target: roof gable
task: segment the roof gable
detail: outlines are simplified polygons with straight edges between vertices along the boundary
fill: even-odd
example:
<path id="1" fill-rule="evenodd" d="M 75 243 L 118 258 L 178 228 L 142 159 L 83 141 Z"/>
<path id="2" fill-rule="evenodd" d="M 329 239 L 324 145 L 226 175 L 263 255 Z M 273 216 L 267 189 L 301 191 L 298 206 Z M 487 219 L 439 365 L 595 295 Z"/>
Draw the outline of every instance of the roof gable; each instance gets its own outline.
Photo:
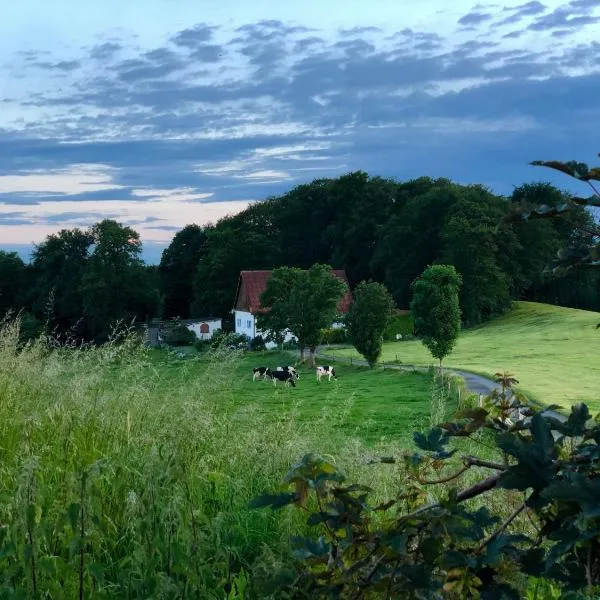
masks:
<path id="1" fill-rule="evenodd" d="M 241 271 L 234 305 L 234 309 L 247 311 L 254 314 L 268 310 L 261 306 L 260 301 L 260 297 L 266 288 L 267 283 L 271 276 L 273 271 L 269 270 L 258 270 L 256 271 Z M 350 307 L 352 300 L 349 284 L 345 270 L 332 270 L 333 274 L 346 283 L 349 288 L 338 304 L 338 310 L 343 313 L 347 313 Z"/>

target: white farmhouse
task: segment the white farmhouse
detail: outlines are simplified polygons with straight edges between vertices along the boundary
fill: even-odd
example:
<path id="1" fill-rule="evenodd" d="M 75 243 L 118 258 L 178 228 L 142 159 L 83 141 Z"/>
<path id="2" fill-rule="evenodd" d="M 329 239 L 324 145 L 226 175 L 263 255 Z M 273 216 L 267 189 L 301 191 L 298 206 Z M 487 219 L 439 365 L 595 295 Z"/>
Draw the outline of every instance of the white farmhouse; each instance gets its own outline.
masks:
<path id="1" fill-rule="evenodd" d="M 261 307 L 260 298 L 272 273 L 270 270 L 259 270 L 257 271 L 242 271 L 240 275 L 233 309 L 234 319 L 234 332 L 244 334 L 253 339 L 258 336 L 266 337 L 266 333 L 257 329 L 256 324 L 256 317 L 262 312 L 266 312 L 269 308 Z M 352 299 L 351 293 L 348 286 L 348 291 L 340 301 L 338 311 L 344 314 L 348 312 Z M 348 285 L 348 280 L 344 270 L 332 270 L 332 273 Z M 286 334 L 285 341 L 295 339 L 289 330 Z M 342 327 L 342 323 L 334 323 L 332 327 Z M 266 347 L 275 347 L 275 343 L 268 343 Z"/>

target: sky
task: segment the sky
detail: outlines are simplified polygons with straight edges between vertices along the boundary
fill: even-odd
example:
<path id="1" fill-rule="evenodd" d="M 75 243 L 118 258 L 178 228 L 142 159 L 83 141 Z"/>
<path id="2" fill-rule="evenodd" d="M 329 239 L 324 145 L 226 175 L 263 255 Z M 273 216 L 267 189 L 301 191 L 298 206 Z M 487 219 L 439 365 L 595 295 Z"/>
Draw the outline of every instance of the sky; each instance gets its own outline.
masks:
<path id="1" fill-rule="evenodd" d="M 307 0 L 287 5 L 279 0 L 52 0 L 22 0 L 4 5 L 0 22 L 0 249 L 16 251 L 27 261 L 33 246 L 63 228 L 86 227 L 107 217 L 131 226 L 141 234 L 146 262 L 155 263 L 176 232 L 189 223 L 206 224 L 242 210 L 252 202 L 285 192 L 298 184 L 359 170 L 403 181 L 425 175 L 484 185 L 503 195 L 525 182 L 548 181 L 575 192 L 587 192 L 564 175 L 528 165 L 531 160 L 575 160 L 595 164 L 600 146 L 600 0 L 540 0 L 477 4 L 466 0 Z"/>

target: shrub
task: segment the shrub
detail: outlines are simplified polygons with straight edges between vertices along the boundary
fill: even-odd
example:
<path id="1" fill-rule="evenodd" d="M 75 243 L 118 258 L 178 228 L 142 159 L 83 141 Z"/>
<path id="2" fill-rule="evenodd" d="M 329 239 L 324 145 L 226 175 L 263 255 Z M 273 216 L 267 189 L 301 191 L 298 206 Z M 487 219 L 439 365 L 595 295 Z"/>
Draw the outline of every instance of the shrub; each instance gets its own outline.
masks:
<path id="1" fill-rule="evenodd" d="M 410 314 L 397 314 L 393 316 L 391 321 L 384 331 L 384 340 L 389 341 L 396 341 L 396 335 L 399 334 L 405 339 L 413 336 L 414 330 L 412 318 Z"/>
<path id="2" fill-rule="evenodd" d="M 341 344 L 346 343 L 347 339 L 347 334 L 345 328 L 327 328 L 322 330 L 322 344 Z"/>
<path id="3" fill-rule="evenodd" d="M 265 341 L 262 336 L 259 335 L 254 338 L 250 341 L 250 349 L 254 351 L 261 351 L 265 349 L 266 347 Z"/>
<path id="4" fill-rule="evenodd" d="M 177 323 L 177 324 L 169 326 L 166 332 L 164 341 L 168 344 L 176 346 L 193 344 L 197 339 L 196 333 L 189 329 L 182 323 Z"/>
<path id="5" fill-rule="evenodd" d="M 560 588 L 562 598 L 597 598 L 600 591 L 600 419 L 592 420 L 586 405 L 573 406 L 568 420 L 541 412 L 512 395 L 510 379 L 501 378 L 503 389 L 489 395 L 483 407 L 462 411 L 454 421 L 443 423 L 424 434 L 415 433 L 414 440 L 421 453 L 406 453 L 400 457 L 383 457 L 372 462 L 394 463 L 400 459 L 408 468 L 403 488 L 385 504 L 371 501 L 372 488 L 350 482 L 332 462 L 312 453 L 293 465 L 284 480 L 287 491 L 257 497 L 250 506 L 280 508 L 294 504 L 308 513 L 308 524 L 319 529 L 313 536 L 292 540 L 299 568 L 294 584 L 297 598 L 395 598 L 518 599 L 533 589 L 527 578 L 543 578 L 550 585 L 544 586 L 549 598 Z M 465 437 L 494 447 L 496 456 L 481 458 L 464 453 L 458 461 L 456 453 Z M 426 487 L 444 485 L 432 502 Z M 293 589 L 286 583 L 280 585 L 281 596 Z M 520 518 L 521 528 L 514 530 L 514 523 Z M 484 503 L 472 502 L 485 494 Z M 459 486 L 471 473 L 471 482 Z M 447 448 L 453 439 L 456 448 Z"/>
<path id="6" fill-rule="evenodd" d="M 250 339 L 247 335 L 224 331 L 221 329 L 215 331 L 210 341 L 211 348 L 216 349 L 222 346 L 230 348 L 233 347 L 237 348 L 248 347 Z"/>

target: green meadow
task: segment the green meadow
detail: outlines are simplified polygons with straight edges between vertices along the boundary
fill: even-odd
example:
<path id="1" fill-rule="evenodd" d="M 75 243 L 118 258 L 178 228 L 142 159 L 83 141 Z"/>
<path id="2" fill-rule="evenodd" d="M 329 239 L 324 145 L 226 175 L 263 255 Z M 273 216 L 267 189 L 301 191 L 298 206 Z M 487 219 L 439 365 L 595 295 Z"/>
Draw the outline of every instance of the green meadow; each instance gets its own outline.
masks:
<path id="1" fill-rule="evenodd" d="M 519 381 L 519 389 L 538 401 L 547 404 L 557 403 L 566 406 L 579 402 L 585 402 L 593 409 L 600 410 L 600 330 L 595 329 L 600 320 L 600 313 L 529 302 L 516 302 L 510 312 L 481 326 L 463 331 L 452 353 L 444 362 L 446 366 L 460 368 L 490 376 L 499 371 L 511 371 Z M 406 364 L 423 365 L 434 364 L 430 354 L 419 340 L 385 343 L 382 361 L 399 361 Z M 353 348 L 335 349 L 336 356 L 358 356 Z"/>
<path id="2" fill-rule="evenodd" d="M 41 343 L 20 350 L 15 326 L 0 327 L 0 598 L 243 598 L 228 593 L 234 583 L 238 590 L 251 583 L 255 597 L 268 597 L 267 581 L 272 570 L 291 563 L 289 538 L 307 532 L 306 518 L 297 511 L 248 510 L 248 502 L 262 492 L 277 490 L 288 469 L 307 452 L 323 452 L 354 480 L 375 487 L 375 499 L 392 498 L 402 477 L 402 465 L 369 465 L 369 458 L 381 453 L 398 455 L 409 442 L 415 428 L 426 428 L 449 407 L 431 405 L 432 382 L 427 374 L 396 373 L 339 366 L 339 381 L 317 383 L 313 372 L 304 369 L 296 389 L 252 379 L 252 366 L 263 363 L 273 366 L 289 362 L 289 356 L 273 354 L 242 356 L 223 351 L 180 360 L 168 352 L 147 352 L 130 340 L 85 350 L 53 349 Z"/>

